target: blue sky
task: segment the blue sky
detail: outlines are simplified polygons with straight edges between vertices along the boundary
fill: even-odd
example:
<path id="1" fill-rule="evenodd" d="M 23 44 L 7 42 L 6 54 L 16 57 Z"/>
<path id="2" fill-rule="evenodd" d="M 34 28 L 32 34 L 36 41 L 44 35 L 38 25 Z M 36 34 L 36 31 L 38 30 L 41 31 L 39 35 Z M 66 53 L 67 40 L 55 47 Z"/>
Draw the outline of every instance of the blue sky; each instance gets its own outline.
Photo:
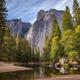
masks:
<path id="1" fill-rule="evenodd" d="M 47 11 L 48 10 L 53 8 L 54 10 L 54 8 L 60 10 L 64 10 L 66 5 L 68 5 L 70 8 L 72 12 L 72 6 L 73 0 L 6 0 L 6 5 L 8 12 L 8 14 L 7 18 L 10 19 L 20 19 L 21 17 L 22 21 L 29 22 L 34 22 L 37 16 L 37 12 L 42 9 Z M 77 1 L 80 3 L 80 0 Z"/>

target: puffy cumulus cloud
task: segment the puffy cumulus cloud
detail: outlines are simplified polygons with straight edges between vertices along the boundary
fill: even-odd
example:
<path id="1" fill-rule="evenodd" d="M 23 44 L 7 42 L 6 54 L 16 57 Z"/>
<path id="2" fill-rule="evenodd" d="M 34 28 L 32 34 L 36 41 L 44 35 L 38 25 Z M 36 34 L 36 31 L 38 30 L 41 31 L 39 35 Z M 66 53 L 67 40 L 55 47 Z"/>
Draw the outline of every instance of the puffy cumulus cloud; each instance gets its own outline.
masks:
<path id="1" fill-rule="evenodd" d="M 6 6 L 8 10 L 8 16 L 7 17 L 8 19 L 21 18 L 22 20 L 28 22 L 26 21 L 32 22 L 36 19 L 37 13 L 38 11 L 42 9 L 47 10 L 52 9 L 50 8 L 61 9 L 63 10 L 65 7 L 65 5 L 69 5 L 71 7 L 70 5 L 73 5 L 70 3 L 74 0 L 6 0 Z M 80 3 L 80 0 L 78 0 L 79 1 Z"/>

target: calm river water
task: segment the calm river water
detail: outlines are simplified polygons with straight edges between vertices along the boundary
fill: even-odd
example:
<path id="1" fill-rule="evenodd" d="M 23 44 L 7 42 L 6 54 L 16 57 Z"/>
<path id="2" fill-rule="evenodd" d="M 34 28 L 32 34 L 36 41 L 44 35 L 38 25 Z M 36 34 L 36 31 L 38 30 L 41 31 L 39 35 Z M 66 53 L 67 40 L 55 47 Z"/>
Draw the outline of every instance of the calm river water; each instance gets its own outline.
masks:
<path id="1" fill-rule="evenodd" d="M 52 69 L 48 67 L 34 67 L 32 71 L 26 71 L 12 72 L 4 73 L 0 73 L 0 80 L 33 80 L 42 78 L 46 77 L 50 77 L 53 76 L 54 72 L 53 69 Z"/>
<path id="2" fill-rule="evenodd" d="M 43 78 L 52 77 L 60 74 L 58 72 L 54 73 L 56 72 L 51 68 L 47 66 L 43 67 L 36 66 L 32 68 L 34 69 L 29 71 L 24 71 L 12 72 L 4 73 L 0 73 L 0 80 L 33 80 Z M 80 72 L 79 71 L 79 73 L 80 73 Z M 57 73 L 57 74 L 56 75 L 56 73 Z"/>

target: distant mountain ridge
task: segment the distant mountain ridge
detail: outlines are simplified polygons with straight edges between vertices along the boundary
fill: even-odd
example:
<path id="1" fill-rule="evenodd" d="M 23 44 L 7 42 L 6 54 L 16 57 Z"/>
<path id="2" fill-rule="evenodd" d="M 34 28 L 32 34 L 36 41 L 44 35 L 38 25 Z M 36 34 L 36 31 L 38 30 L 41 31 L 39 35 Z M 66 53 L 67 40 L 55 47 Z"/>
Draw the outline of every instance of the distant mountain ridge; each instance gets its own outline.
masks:
<path id="1" fill-rule="evenodd" d="M 33 47 L 35 47 L 40 50 L 41 54 L 43 51 L 43 49 L 46 36 L 49 36 L 51 32 L 52 26 L 52 19 L 51 15 L 55 15 L 55 17 L 60 27 L 61 32 L 62 30 L 62 17 L 63 11 L 52 9 L 51 9 L 48 11 L 40 10 L 37 15 L 37 19 L 36 20 L 33 24 L 28 33 L 26 36 L 26 38 Z"/>
<path id="2" fill-rule="evenodd" d="M 12 35 L 14 36 L 18 33 L 21 38 L 22 36 L 22 39 L 29 30 L 31 26 L 31 23 L 22 22 L 21 19 L 12 19 L 14 20 L 9 20 L 8 19 L 7 24 L 9 27 Z"/>

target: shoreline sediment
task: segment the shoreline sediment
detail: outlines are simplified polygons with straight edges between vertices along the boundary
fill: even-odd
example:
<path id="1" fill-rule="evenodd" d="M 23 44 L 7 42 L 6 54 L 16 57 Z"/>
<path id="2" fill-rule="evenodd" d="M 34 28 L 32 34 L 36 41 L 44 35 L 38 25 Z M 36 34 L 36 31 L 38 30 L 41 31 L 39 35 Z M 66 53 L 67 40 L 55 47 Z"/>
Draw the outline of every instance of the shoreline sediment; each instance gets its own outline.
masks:
<path id="1" fill-rule="evenodd" d="M 10 72 L 19 71 L 23 71 L 32 70 L 32 68 L 25 67 L 21 66 L 15 66 L 14 64 L 10 64 L 2 62 L 0 62 L 0 73 L 5 72 Z"/>

